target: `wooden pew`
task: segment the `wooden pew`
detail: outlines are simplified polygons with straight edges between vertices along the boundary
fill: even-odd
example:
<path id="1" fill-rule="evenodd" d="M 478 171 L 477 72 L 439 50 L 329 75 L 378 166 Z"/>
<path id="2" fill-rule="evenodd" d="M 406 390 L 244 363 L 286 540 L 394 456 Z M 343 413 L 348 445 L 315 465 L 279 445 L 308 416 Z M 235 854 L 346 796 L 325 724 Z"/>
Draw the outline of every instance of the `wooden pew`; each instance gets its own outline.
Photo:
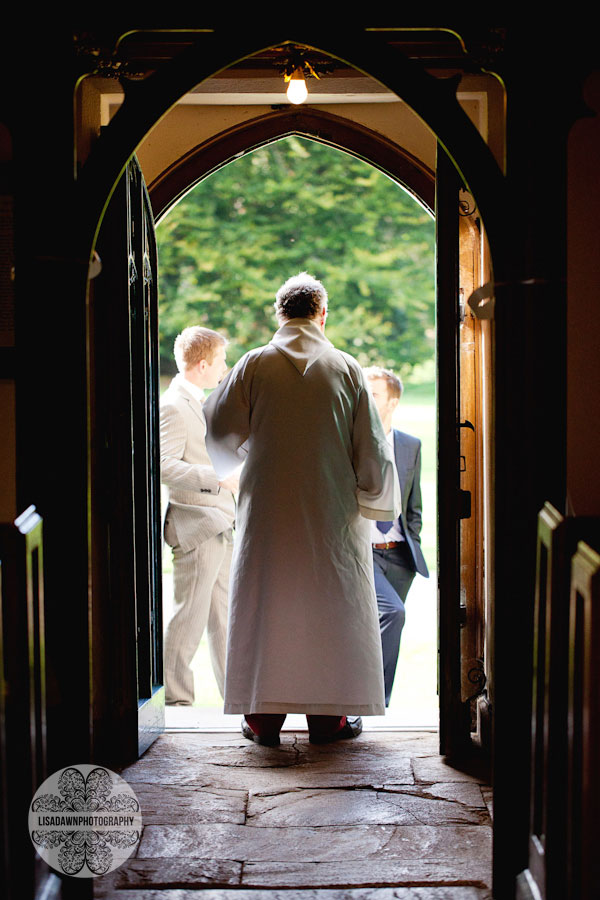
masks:
<path id="1" fill-rule="evenodd" d="M 530 900 L 541 897 L 545 900 L 563 900 L 570 896 L 579 900 L 579 894 L 569 894 L 569 833 L 578 822 L 568 820 L 569 796 L 569 772 L 572 766 L 567 726 L 568 716 L 573 714 L 569 688 L 569 672 L 573 646 L 572 623 L 573 604 L 569 602 L 571 578 L 571 561 L 582 538 L 600 544 L 600 519 L 593 517 L 563 517 L 551 504 L 546 503 L 538 516 L 537 559 L 534 617 L 534 640 L 531 745 L 531 782 L 528 867 L 518 877 L 517 900 Z"/>
<path id="2" fill-rule="evenodd" d="M 12 523 L 0 524 L 0 777 L 2 822 L 4 833 L 1 850 L 1 876 L 3 896 L 10 900 L 59 896 L 60 881 L 35 851 L 27 830 L 28 807 L 35 792 L 46 777 L 46 687 L 44 645 L 44 611 L 42 521 L 32 505 Z"/>
<path id="3" fill-rule="evenodd" d="M 600 850 L 597 839 L 600 810 L 600 554 L 600 543 L 595 543 L 595 550 L 586 542 L 580 540 L 572 564 L 570 606 L 568 722 L 568 733 L 567 870 L 568 883 L 566 896 L 571 900 L 592 900 L 600 895 Z"/>

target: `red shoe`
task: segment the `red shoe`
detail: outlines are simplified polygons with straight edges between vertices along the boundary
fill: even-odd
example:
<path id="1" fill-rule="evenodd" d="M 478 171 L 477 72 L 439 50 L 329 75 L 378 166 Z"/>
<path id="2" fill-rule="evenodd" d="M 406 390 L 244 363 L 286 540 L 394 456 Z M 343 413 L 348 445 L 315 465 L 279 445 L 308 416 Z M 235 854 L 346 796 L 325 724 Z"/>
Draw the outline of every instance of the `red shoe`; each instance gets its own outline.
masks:
<path id="1" fill-rule="evenodd" d="M 341 729 L 331 734 L 323 736 L 319 735 L 312 736 L 309 732 L 309 742 L 315 744 L 323 744 L 356 737 L 362 732 L 362 719 L 359 715 L 358 717 L 346 717 L 346 723 Z"/>
<path id="2" fill-rule="evenodd" d="M 254 732 L 243 716 L 241 724 L 241 730 L 244 737 L 260 745 L 272 747 L 279 746 L 280 744 L 280 739 L 279 734 L 268 736 L 261 736 Z"/>

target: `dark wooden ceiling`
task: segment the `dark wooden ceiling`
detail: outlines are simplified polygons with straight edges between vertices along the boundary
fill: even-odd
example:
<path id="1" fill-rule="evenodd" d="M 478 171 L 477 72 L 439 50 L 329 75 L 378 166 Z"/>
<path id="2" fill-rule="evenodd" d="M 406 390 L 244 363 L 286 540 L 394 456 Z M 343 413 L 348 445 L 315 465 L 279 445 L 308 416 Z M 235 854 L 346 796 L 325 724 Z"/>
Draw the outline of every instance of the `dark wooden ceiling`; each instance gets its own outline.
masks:
<path id="1" fill-rule="evenodd" d="M 461 30 L 461 37 L 453 30 L 442 28 L 374 28 L 368 30 L 376 33 L 384 43 L 412 59 L 418 59 L 431 73 L 474 72 L 489 67 L 490 63 L 503 50 L 506 29 L 490 27 Z M 99 31 L 78 31 L 73 35 L 80 55 L 94 58 L 108 68 L 116 63 L 126 72 L 141 77 L 150 73 L 194 44 L 202 42 L 203 37 L 213 33 L 213 29 L 196 29 L 192 28 L 164 29 L 135 29 L 121 34 Z M 290 44 L 260 52 L 233 65 L 225 72 L 214 77 L 249 78 L 271 74 L 282 66 L 290 51 Z M 315 51 L 308 51 L 308 58 L 311 63 L 333 63 L 335 76 L 340 77 L 355 72 L 352 68 Z"/>

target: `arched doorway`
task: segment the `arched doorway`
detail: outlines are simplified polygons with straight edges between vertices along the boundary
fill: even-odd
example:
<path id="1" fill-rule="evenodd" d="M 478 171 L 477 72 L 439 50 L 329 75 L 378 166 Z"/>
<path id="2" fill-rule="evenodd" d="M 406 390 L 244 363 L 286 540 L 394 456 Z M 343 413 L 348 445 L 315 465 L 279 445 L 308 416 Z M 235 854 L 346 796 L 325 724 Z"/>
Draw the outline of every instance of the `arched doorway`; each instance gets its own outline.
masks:
<path id="1" fill-rule="evenodd" d="M 372 74 L 408 100 L 437 135 L 454 160 L 459 161 L 465 176 L 464 181 L 471 189 L 482 211 L 494 254 L 495 275 L 502 275 L 503 263 L 505 209 L 501 174 L 486 148 L 448 91 L 424 72 L 420 67 L 391 55 L 362 34 L 339 47 L 337 40 L 318 42 L 320 46 L 326 46 L 329 53 L 346 58 Z M 157 118 L 186 87 L 195 83 L 202 73 L 209 75 L 235 56 L 232 45 L 213 40 L 210 53 L 204 54 L 200 67 L 192 52 L 184 53 L 153 78 L 138 88 L 135 101 L 132 94 L 127 98 L 120 118 L 113 123 L 99 141 L 82 171 L 81 186 L 82 214 L 81 245 L 87 252 L 93 245 L 103 210 L 126 159 Z M 245 45 L 240 55 L 247 55 Z"/>
<path id="2" fill-rule="evenodd" d="M 335 125 L 356 145 L 365 132 L 340 118 L 309 110 L 305 115 L 293 115 L 294 137 L 288 135 L 288 115 L 279 120 L 274 142 L 265 143 L 264 116 L 244 126 L 252 155 L 242 156 L 229 135 L 214 138 L 211 166 L 203 166 L 202 146 L 185 158 L 186 179 L 179 175 L 174 194 L 182 200 L 158 223 L 162 389 L 166 388 L 173 374 L 172 344 L 184 321 L 224 330 L 230 340 L 227 359 L 232 366 L 243 350 L 268 342 L 277 326 L 268 311 L 275 291 L 291 271 L 307 269 L 323 279 L 330 293 L 332 338 L 337 347 L 358 357 L 360 363 L 392 366 L 404 379 L 404 394 L 393 426 L 421 439 L 421 482 L 406 508 L 423 522 L 422 546 L 431 577 L 416 576 L 411 592 L 394 692 L 385 717 L 365 720 L 364 729 L 399 727 L 437 728 L 437 632 L 436 497 L 434 263 L 435 226 L 431 215 L 393 180 L 365 164 L 365 143 L 359 160 L 333 147 Z M 166 727 L 240 728 L 237 719 L 223 716 L 204 641 L 195 664 L 196 701 L 193 709 L 166 708 Z M 166 626 L 171 608 L 171 554 L 166 546 L 162 561 L 168 570 L 163 585 Z M 392 154 L 403 167 L 403 153 L 371 135 L 374 156 L 380 143 L 388 155 L 387 175 L 393 167 Z M 303 716 L 288 716 L 284 729 L 304 728 Z M 295 215 L 290 209 L 297 192 L 303 198 Z M 277 236 L 282 228 L 289 243 L 284 251 Z M 224 157 L 229 166 L 216 172 L 214 162 Z M 206 167 L 213 174 L 196 181 Z M 420 369 L 413 374 L 414 363 L 423 358 Z M 183 197 L 188 183 L 197 185 Z M 243 344 L 236 346 L 236 336 L 241 333 Z M 335 144 L 342 144 L 341 134 L 335 134 Z M 270 247 L 265 259 L 261 254 L 262 247 Z M 306 139 L 316 133 L 320 142 Z M 377 240 L 368 237 L 376 228 Z"/>
<path id="3" fill-rule="evenodd" d="M 433 204 L 431 172 L 417 159 L 391 142 L 340 117 L 304 110 L 292 113 L 285 110 L 272 113 L 218 135 L 175 162 L 152 182 L 155 210 L 164 209 L 202 175 L 225 163 L 233 156 L 283 134 L 303 133 L 324 142 L 353 151 L 383 169 L 420 199 L 421 203 L 430 209 Z M 443 505 L 448 507 L 448 497 L 453 498 L 449 505 L 448 522 L 456 532 L 456 522 L 461 516 L 455 498 L 458 494 L 458 457 L 452 436 L 456 419 L 456 372 L 451 364 L 454 351 L 448 355 L 448 364 L 439 383 L 445 398 L 441 404 L 447 412 L 446 429 L 448 444 L 442 456 L 448 466 L 447 493 Z M 461 626 L 458 598 L 460 580 L 455 571 L 458 562 L 453 549 L 446 555 L 448 575 L 446 581 L 455 598 L 455 607 L 447 622 L 442 621 L 442 632 L 450 634 L 448 647 L 442 649 L 442 656 L 455 659 L 444 664 L 449 671 L 442 680 L 442 693 L 448 688 L 451 695 L 458 696 L 461 677 L 459 630 Z M 440 275 L 440 282 L 452 284 L 458 250 L 457 245 L 442 257 L 449 269 Z M 456 751 L 465 738 L 452 737 L 454 725 L 450 724 L 443 731 L 445 752 Z M 445 702 L 445 721 L 453 724 L 459 719 Z M 454 333 L 456 317 L 452 312 L 445 325 Z M 468 735 L 468 727 L 463 710 L 460 714 L 461 730 Z M 449 288 L 448 296 L 455 305 L 458 288 Z M 444 621 L 446 604 L 441 603 L 441 616 Z M 478 669 L 471 660 L 471 674 Z M 449 539 L 448 546 L 452 548 L 455 540 Z M 451 189 L 457 193 L 458 181 Z M 450 487 L 450 476 L 455 486 Z M 458 709 L 463 709 L 458 698 Z"/>
<path id="4" fill-rule="evenodd" d="M 493 546 L 499 551 L 493 576 L 498 598 L 495 627 L 497 690 L 495 710 L 496 829 L 506 848 L 498 871 L 500 882 L 509 885 L 516 866 L 526 858 L 528 741 L 528 702 L 531 665 L 531 641 L 527 634 L 532 605 L 536 514 L 546 498 L 561 507 L 564 491 L 565 404 L 562 398 L 566 375 L 564 356 L 564 228 L 566 169 L 564 162 L 567 117 L 579 115 L 580 68 L 592 58 L 574 41 L 559 72 L 552 63 L 552 41 L 540 40 L 539 29 L 505 29 L 505 59 L 482 57 L 472 43 L 475 29 L 458 24 L 456 34 L 466 40 L 465 65 L 505 73 L 511 117 L 499 116 L 509 135 L 507 182 L 515 213 L 504 240 L 497 227 L 494 236 L 497 288 L 496 331 L 497 371 L 494 387 L 497 428 L 495 478 L 499 502 Z M 105 171 L 103 142 L 97 164 L 99 205 L 77 212 L 74 201 L 77 179 L 72 162 L 72 73 L 83 69 L 73 50 L 71 30 L 54 23 L 39 33 L 30 30 L 37 64 L 23 68 L 21 46 L 15 41 L 15 59 L 20 73 L 13 94 L 13 120 L 20 163 L 17 235 L 20 243 L 17 290 L 20 317 L 39 326 L 31 349 L 54 375 L 54 383 L 70 385 L 68 407 L 57 408 L 51 380 L 20 366 L 17 402 L 20 462 L 17 472 L 20 504 L 37 503 L 44 516 L 48 611 L 52 624 L 48 644 L 57 680 L 51 699 L 48 733 L 53 765 L 71 762 L 59 736 L 69 733 L 70 743 L 86 759 L 89 741 L 88 676 L 91 658 L 91 625 L 85 600 L 88 590 L 88 542 L 86 450 L 90 421 L 86 393 L 86 334 L 84 284 L 90 247 L 90 219 L 96 224 L 123 163 L 169 102 L 162 77 L 152 82 L 161 95 L 157 109 L 145 106 L 146 88 L 131 89 L 127 116 L 147 113 L 144 126 L 132 133 L 123 119 L 123 146 L 115 138 Z M 370 20 L 365 16 L 364 27 L 351 27 L 335 34 L 301 25 L 302 36 L 312 44 L 325 46 L 384 78 L 396 70 L 393 49 L 403 51 L 413 39 L 410 27 L 378 29 L 387 55 L 376 53 Z M 199 29 L 187 34 L 187 44 L 196 43 L 199 70 L 213 72 L 267 40 L 258 29 L 245 31 L 235 44 L 229 41 L 230 28 L 209 29 L 205 54 Z M 16 115 L 40 75 L 53 73 L 52 101 L 38 105 L 35 116 Z M 40 466 L 39 436 L 60 433 L 70 452 Z M 433 95 L 426 118 L 431 123 L 454 107 L 452 83 Z M 69 535 L 69 590 L 65 591 L 61 548 L 65 534 Z M 468 171 L 469 155 L 461 157 L 461 138 L 457 131 L 453 154 Z M 49 352 L 48 338 L 71 350 L 67 355 Z M 510 272 L 497 254 L 510 243 Z M 131 24 L 119 18 L 109 42 Z M 414 55 L 425 69 L 431 57 L 418 49 Z M 284 25 L 274 39 L 288 38 L 295 30 Z M 164 54 L 154 60 L 157 69 L 170 64 Z M 39 134 L 51 135 L 40 154 Z M 60 298 L 62 315 L 48 297 Z M 68 485 L 69 503 L 64 503 L 64 485 Z M 73 638 L 66 638 L 65 618 Z"/>

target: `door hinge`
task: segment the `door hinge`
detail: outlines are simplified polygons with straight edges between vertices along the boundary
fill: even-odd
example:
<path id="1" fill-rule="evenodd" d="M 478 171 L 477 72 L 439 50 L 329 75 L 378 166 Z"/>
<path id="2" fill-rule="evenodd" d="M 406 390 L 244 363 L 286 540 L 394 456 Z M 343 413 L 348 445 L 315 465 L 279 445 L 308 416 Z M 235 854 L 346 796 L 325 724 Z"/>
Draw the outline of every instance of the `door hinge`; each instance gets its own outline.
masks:
<path id="1" fill-rule="evenodd" d="M 467 519 L 471 517 L 471 492 L 463 489 L 459 489 L 459 519 Z"/>

